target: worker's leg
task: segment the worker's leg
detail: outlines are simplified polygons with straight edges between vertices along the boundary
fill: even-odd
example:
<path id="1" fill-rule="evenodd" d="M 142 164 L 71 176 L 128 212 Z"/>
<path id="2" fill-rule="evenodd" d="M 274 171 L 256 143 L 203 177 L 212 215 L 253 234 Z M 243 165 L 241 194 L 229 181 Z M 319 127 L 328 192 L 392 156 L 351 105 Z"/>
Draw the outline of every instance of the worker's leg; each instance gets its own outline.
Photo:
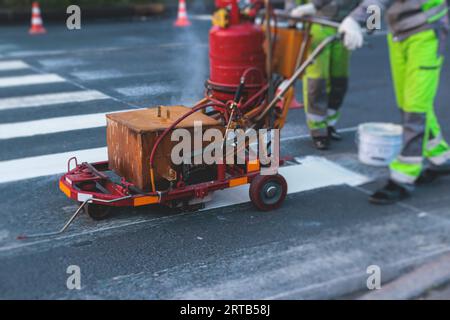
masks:
<path id="1" fill-rule="evenodd" d="M 400 155 L 390 166 L 392 180 L 407 187 L 412 186 L 420 175 L 423 167 L 423 156 L 428 154 L 431 158 L 442 155 L 448 151 L 446 144 L 439 144 L 439 147 L 433 148 L 425 152 L 430 132 L 432 137 L 440 135 L 440 129 L 434 114 L 434 100 L 438 89 L 439 79 L 443 58 L 439 53 L 439 40 L 435 32 L 430 30 L 422 32 L 412 36 L 404 41 L 397 48 L 397 43 L 390 47 L 395 56 L 397 50 L 402 50 L 406 57 L 403 91 L 398 94 L 402 95 L 403 121 L 404 132 L 403 137 L 403 147 Z"/>
<path id="2" fill-rule="evenodd" d="M 327 118 L 328 126 L 334 127 L 336 124 L 340 116 L 340 110 L 348 87 L 349 65 L 350 52 L 343 46 L 341 42 L 336 42 L 331 46 L 330 63 L 330 71 L 329 94 Z"/>
<path id="3" fill-rule="evenodd" d="M 390 59 L 391 73 L 395 94 L 397 105 L 403 114 L 404 108 L 404 103 L 405 81 L 406 74 L 407 56 L 405 46 L 402 42 L 394 42 L 391 34 L 389 34 L 387 40 L 388 38 L 389 53 Z"/>
<path id="4" fill-rule="evenodd" d="M 314 63 L 308 67 L 303 78 L 303 94 L 307 124 L 310 130 L 312 137 L 328 137 L 327 126 L 328 94 L 327 89 L 329 84 L 330 70 L 330 48 L 326 48 L 316 59 Z M 312 38 L 311 51 L 313 50 L 326 38 L 327 34 L 325 28 L 314 24 L 311 31 Z"/>
<path id="5" fill-rule="evenodd" d="M 424 156 L 428 159 L 431 164 L 432 168 L 436 168 L 440 166 L 446 165 L 450 167 L 450 150 L 449 146 L 445 140 L 442 135 L 441 129 L 433 109 L 427 114 L 427 125 L 428 137 Z"/>

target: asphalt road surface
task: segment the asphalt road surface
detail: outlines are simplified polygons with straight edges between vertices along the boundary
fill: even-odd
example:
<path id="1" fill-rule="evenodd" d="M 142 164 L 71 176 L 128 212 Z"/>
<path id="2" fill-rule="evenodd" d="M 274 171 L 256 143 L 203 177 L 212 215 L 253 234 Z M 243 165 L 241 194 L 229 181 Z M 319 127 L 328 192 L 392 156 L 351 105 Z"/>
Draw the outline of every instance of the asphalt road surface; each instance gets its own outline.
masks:
<path id="1" fill-rule="evenodd" d="M 193 213 L 170 212 L 160 208 L 123 209 L 106 221 L 94 222 L 83 214 L 63 235 L 17 241 L 17 235 L 53 231 L 60 228 L 77 207 L 58 190 L 57 181 L 70 155 L 78 155 L 82 161 L 106 160 L 104 112 L 169 104 L 191 104 L 201 98 L 208 73 L 207 41 L 209 21 L 197 18 L 189 29 L 175 29 L 169 19 L 111 23 L 84 23 L 81 31 L 69 31 L 62 25 L 47 26 L 48 34 L 41 36 L 28 36 L 26 27 L 1 27 L 0 39 L 0 298 L 103 299 L 229 298 L 254 299 L 335 298 L 366 289 L 367 266 L 379 265 L 383 283 L 420 264 L 450 250 L 450 179 L 443 179 L 418 189 L 413 198 L 397 205 L 380 207 L 367 204 L 367 193 L 380 185 L 379 179 L 387 176 L 387 170 L 362 165 L 357 160 L 354 128 L 361 122 L 376 121 L 399 122 L 391 85 L 386 42 L 383 35 L 371 37 L 369 46 L 353 54 L 351 85 L 340 124 L 345 140 L 334 144 L 330 152 L 317 152 L 310 146 L 302 110 L 292 110 L 282 137 L 282 154 L 299 157 L 298 176 L 293 176 L 301 191 L 290 193 L 282 208 L 274 212 L 262 213 L 255 210 L 246 198 L 238 203 L 231 201 L 211 209 Z M 443 72 L 441 86 L 436 105 L 446 135 L 450 121 L 450 67 L 447 62 Z M 79 266 L 81 271 L 81 290 L 69 290 L 66 285 L 69 265 Z"/>

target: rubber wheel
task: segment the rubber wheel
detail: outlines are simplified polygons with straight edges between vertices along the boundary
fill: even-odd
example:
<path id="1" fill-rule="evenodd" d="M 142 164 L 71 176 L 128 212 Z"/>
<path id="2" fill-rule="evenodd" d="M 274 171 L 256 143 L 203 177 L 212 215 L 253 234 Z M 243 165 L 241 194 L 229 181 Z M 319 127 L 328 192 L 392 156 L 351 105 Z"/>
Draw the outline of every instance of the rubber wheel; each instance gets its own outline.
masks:
<path id="1" fill-rule="evenodd" d="M 284 200 L 286 196 L 287 192 L 287 185 L 286 181 L 282 175 L 279 174 L 275 175 L 266 175 L 268 176 L 260 175 L 256 176 L 251 182 L 249 192 L 250 198 L 254 206 L 258 209 L 262 211 L 268 211 L 276 209 L 280 207 Z"/>
<path id="2" fill-rule="evenodd" d="M 109 215 L 111 210 L 111 207 L 94 204 L 88 203 L 84 206 L 84 210 L 86 214 L 94 220 L 98 220 L 97 221 L 106 219 Z"/>

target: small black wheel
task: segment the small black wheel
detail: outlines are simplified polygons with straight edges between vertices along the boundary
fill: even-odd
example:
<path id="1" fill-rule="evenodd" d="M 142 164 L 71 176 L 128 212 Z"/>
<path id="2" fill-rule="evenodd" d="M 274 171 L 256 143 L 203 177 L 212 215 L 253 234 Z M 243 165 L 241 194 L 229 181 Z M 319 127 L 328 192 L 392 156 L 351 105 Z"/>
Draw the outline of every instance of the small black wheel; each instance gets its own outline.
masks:
<path id="1" fill-rule="evenodd" d="M 98 204 L 87 203 L 84 207 L 84 210 L 87 215 L 92 218 L 92 219 L 97 221 L 106 219 L 110 214 L 111 210 L 111 207 L 107 206 L 98 205 Z"/>
<path id="2" fill-rule="evenodd" d="M 268 211 L 276 209 L 280 207 L 284 200 L 286 196 L 287 192 L 287 185 L 286 181 L 282 175 L 279 174 L 275 175 L 259 175 L 254 178 L 251 183 L 249 192 L 250 198 L 254 206 L 258 209 L 262 211 Z"/>

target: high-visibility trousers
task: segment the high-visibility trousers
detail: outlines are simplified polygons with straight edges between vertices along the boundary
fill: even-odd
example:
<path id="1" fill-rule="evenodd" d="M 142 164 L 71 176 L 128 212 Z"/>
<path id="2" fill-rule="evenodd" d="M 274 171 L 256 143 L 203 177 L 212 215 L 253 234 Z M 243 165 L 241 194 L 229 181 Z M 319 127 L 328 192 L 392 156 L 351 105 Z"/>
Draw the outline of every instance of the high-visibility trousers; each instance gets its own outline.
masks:
<path id="1" fill-rule="evenodd" d="M 303 95 L 307 124 L 313 137 L 327 136 L 328 132 L 326 127 L 335 125 L 340 115 L 340 111 L 348 86 L 349 64 L 350 53 L 339 40 L 330 45 L 318 56 L 313 64 L 308 67 L 303 78 Z M 327 37 L 335 34 L 337 31 L 333 28 L 314 24 L 311 29 L 312 41 L 310 49 L 310 53 Z"/>
<path id="2" fill-rule="evenodd" d="M 450 156 L 450 150 L 441 133 L 441 129 L 434 108 L 434 103 L 439 84 L 440 73 L 443 62 L 443 52 L 445 33 L 433 30 L 428 30 L 417 33 L 400 42 L 393 41 L 393 35 L 388 35 L 391 68 L 397 103 L 402 113 L 403 132 L 403 145 L 401 153 L 390 165 L 391 179 L 399 183 L 408 184 L 413 184 L 420 175 L 426 158 L 434 165 L 438 166 L 449 162 Z"/>

